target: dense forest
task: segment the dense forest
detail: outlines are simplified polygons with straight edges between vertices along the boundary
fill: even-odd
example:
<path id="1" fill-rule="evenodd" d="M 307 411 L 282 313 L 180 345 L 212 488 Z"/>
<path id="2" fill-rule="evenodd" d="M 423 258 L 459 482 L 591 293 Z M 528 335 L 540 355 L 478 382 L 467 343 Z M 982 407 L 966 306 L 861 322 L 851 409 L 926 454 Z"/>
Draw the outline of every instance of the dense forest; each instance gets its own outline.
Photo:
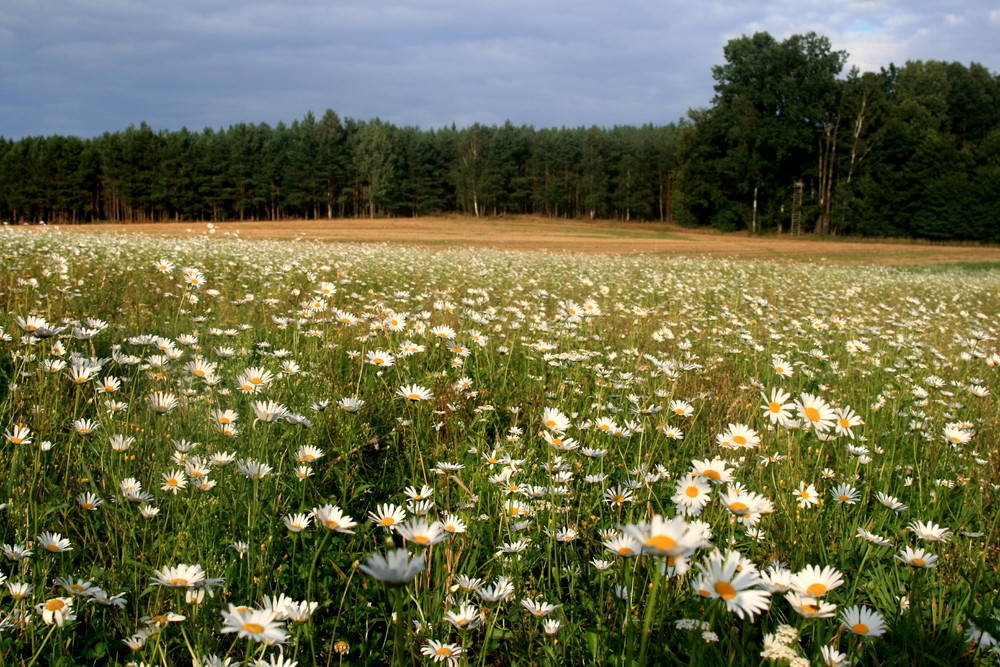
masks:
<path id="1" fill-rule="evenodd" d="M 13 223 L 34 222 L 149 221 L 318 219 L 351 216 L 414 216 L 455 212 L 479 216 L 515 214 L 631 220 L 669 220 L 724 229 L 1000 241 L 1000 77 L 977 64 L 914 61 L 873 72 L 843 71 L 848 54 L 833 50 L 827 38 L 810 33 L 779 42 L 766 32 L 731 40 L 724 49 L 725 63 L 712 69 L 716 93 L 709 108 L 691 110 L 687 119 L 661 126 L 539 129 L 511 124 L 425 130 L 373 120 L 342 119 L 330 109 L 317 119 L 311 112 L 289 125 L 239 124 L 223 129 L 157 131 L 145 124 L 92 138 L 58 136 L 0 139 L 0 220 Z"/>

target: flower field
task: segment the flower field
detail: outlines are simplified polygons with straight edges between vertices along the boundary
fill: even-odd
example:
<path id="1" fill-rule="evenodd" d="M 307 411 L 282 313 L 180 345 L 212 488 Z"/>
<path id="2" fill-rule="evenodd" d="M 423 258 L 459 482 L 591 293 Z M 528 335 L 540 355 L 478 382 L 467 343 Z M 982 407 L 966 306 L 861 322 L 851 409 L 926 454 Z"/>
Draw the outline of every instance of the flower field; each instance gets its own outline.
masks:
<path id="1" fill-rule="evenodd" d="M 210 230 L 181 239 L 5 230 L 0 239 L 0 401 L 0 545 L 0 663 L 14 665 L 536 665 L 913 665 L 995 664 L 1000 653 L 998 407 L 1000 272 L 987 268 L 842 267 L 813 263 L 528 253 L 473 249 L 433 252 L 402 247 L 252 241 Z"/>

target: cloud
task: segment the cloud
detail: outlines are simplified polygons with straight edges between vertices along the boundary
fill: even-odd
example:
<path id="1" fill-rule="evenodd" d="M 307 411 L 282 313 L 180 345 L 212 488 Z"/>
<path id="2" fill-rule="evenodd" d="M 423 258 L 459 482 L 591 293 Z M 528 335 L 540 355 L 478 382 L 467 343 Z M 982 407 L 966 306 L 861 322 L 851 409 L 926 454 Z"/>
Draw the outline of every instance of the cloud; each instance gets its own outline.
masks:
<path id="1" fill-rule="evenodd" d="M 834 48 L 850 52 L 850 63 L 868 71 L 912 59 L 977 61 L 996 71 L 1000 57 L 993 44 L 1000 13 L 986 0 L 944 7 L 929 0 L 806 0 L 751 3 L 740 0 L 627 0 L 611 3 L 595 0 L 423 0 L 414 3 L 401 0 L 174 0 L 167 4 L 133 0 L 5 0 L 0 11 L 0 76 L 5 98 L 0 109 L 0 135 L 65 133 L 91 136 L 145 120 L 158 129 L 220 127 L 239 122 L 288 122 L 331 107 L 341 115 L 363 119 L 379 117 L 397 124 L 429 127 L 510 121 L 540 127 L 664 123 L 682 118 L 688 108 L 710 105 L 712 94 L 711 66 L 721 63 L 728 39 L 763 30 L 779 39 L 811 31 L 828 36 Z"/>

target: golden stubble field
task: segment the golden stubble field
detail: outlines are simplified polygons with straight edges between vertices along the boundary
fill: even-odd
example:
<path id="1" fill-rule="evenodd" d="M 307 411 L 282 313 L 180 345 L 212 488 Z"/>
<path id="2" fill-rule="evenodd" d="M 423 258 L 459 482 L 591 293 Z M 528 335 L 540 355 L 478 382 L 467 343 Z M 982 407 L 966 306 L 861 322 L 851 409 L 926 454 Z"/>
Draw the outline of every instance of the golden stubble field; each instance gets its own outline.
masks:
<path id="1" fill-rule="evenodd" d="M 218 235 L 234 234 L 247 239 L 295 240 L 308 242 L 371 243 L 437 248 L 487 247 L 508 250 L 599 254 L 622 253 L 643 253 L 671 257 L 716 257 L 821 261 L 839 264 L 926 264 L 968 262 L 1000 262 L 1000 248 L 965 245 L 937 245 L 925 243 L 819 240 L 807 237 L 757 236 L 741 233 L 722 233 L 658 223 L 627 223 L 612 221 L 558 220 L 534 216 L 487 218 L 449 216 L 416 218 L 309 220 L 271 222 L 182 223 L 126 224 L 97 224 L 59 227 L 65 231 L 77 233 L 122 232 L 169 236 L 187 236 L 210 233 Z"/>

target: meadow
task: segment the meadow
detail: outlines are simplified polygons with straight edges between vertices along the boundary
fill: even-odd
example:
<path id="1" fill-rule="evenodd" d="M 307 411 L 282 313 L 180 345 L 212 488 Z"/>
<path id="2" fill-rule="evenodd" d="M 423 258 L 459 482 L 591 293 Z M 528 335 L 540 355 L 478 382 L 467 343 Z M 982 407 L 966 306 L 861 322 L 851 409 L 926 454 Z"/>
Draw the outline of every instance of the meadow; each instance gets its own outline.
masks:
<path id="1" fill-rule="evenodd" d="M 0 462 L 0 663 L 14 665 L 585 665 L 995 665 L 998 655 L 998 436 L 1000 272 L 994 265 L 880 266 L 748 257 L 530 252 L 474 247 L 432 250 L 401 245 L 248 240 L 217 226 L 176 237 L 6 229 L 0 237 L 0 375 Z"/>

